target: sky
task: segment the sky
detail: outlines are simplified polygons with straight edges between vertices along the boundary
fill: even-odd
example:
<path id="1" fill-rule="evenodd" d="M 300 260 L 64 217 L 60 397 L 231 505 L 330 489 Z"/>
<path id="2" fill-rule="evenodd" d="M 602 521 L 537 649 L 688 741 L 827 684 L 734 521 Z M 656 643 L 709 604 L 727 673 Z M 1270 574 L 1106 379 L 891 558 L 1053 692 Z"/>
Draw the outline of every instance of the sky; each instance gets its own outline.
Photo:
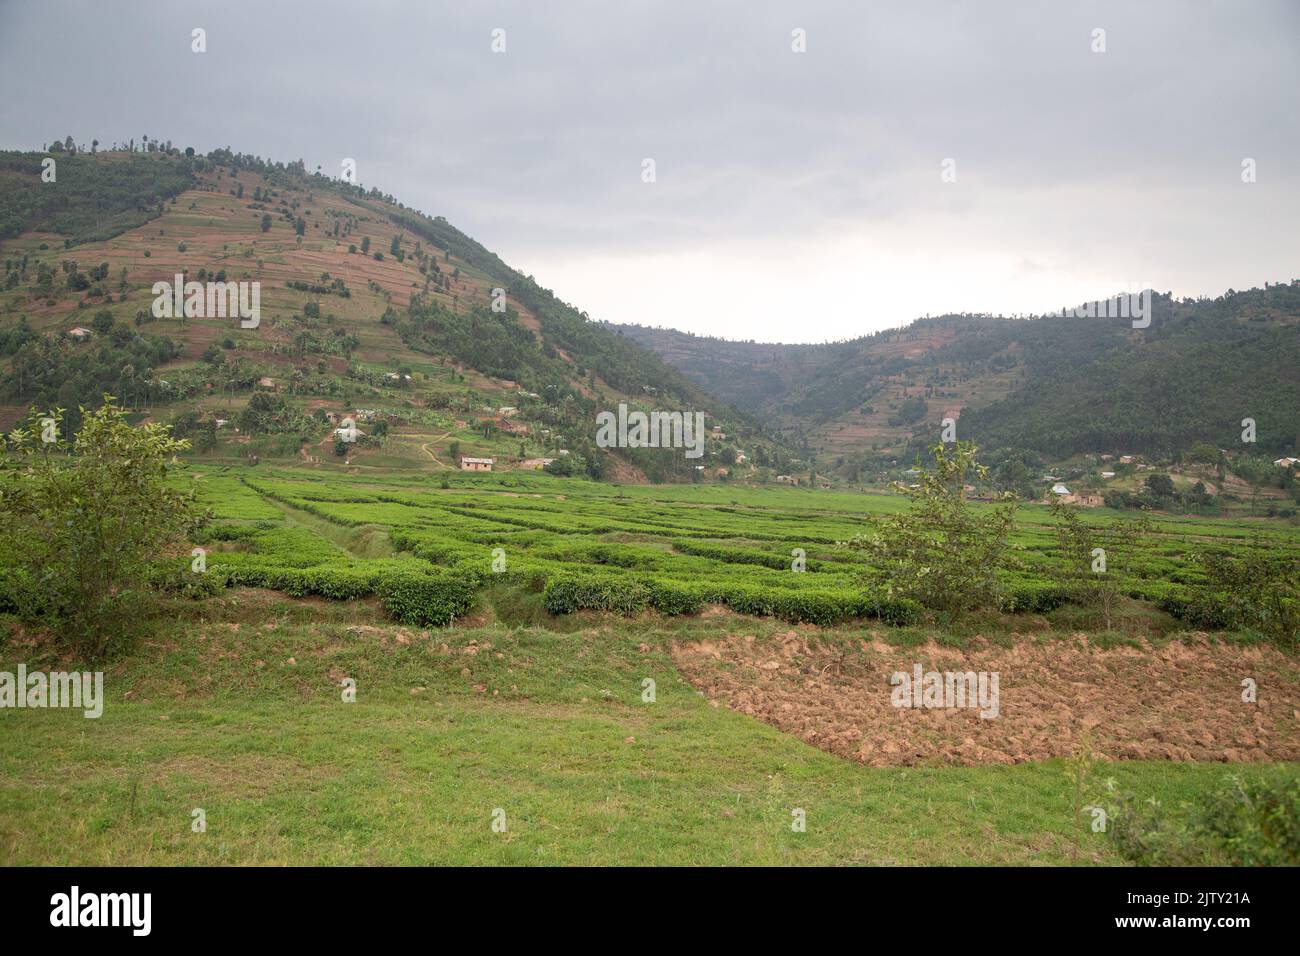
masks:
<path id="1" fill-rule="evenodd" d="M 205 152 L 222 146 L 339 175 L 345 158 L 355 159 L 359 182 L 449 221 L 595 319 L 668 327 L 736 339 L 809 343 L 851 338 L 945 312 L 1036 313 L 1143 287 L 1197 297 L 1300 276 L 1300 4 L 1290 0 L 1070 3 L 789 2 L 535 2 L 248 2 L 0 0 L 0 148 L 38 149 L 55 138 L 106 144 L 146 135 Z M 194 29 L 205 30 L 206 53 L 192 51 Z"/>

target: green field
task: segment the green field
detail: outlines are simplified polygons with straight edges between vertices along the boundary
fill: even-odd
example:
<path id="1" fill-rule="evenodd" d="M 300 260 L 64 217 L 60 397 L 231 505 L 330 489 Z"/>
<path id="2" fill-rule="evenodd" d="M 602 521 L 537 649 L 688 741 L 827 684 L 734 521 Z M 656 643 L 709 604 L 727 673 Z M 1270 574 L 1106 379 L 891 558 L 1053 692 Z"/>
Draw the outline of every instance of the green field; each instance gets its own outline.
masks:
<path id="1" fill-rule="evenodd" d="M 718 603 L 738 612 L 825 625 L 872 617 L 894 624 L 915 623 L 916 609 L 873 588 L 869 567 L 857 553 L 839 546 L 882 516 L 904 510 L 907 501 L 895 495 L 713 486 L 621 486 L 522 474 L 504 476 L 383 472 L 328 476 L 289 469 L 231 470 L 205 468 L 195 472 L 203 503 L 216 515 L 208 572 L 229 583 L 275 588 L 291 594 L 351 598 L 382 592 L 384 578 L 409 572 L 438 573 L 463 585 L 462 606 L 488 583 L 512 584 L 539 597 L 552 614 L 585 609 L 636 613 L 648 607 L 666 614 L 691 613 Z M 1129 598 L 1179 616 L 1205 582 L 1194 556 L 1204 549 L 1233 550 L 1260 533 L 1259 546 L 1287 553 L 1300 546 L 1300 528 L 1281 523 L 1159 517 L 1151 534 L 1129 553 L 1112 554 L 1109 569 Z M 1020 508 L 1014 569 L 1006 573 L 1006 612 L 1051 612 L 1064 603 L 1060 588 L 1051 583 L 1058 545 L 1046 507 Z M 1104 524 L 1118 515 L 1098 508 L 1087 520 Z M 797 552 L 802 552 L 802 572 L 794 570 Z"/>
<path id="2" fill-rule="evenodd" d="M 1106 839 L 1075 822 L 1069 761 L 981 767 L 870 768 L 826 754 L 751 718 L 712 706 L 677 676 L 666 650 L 672 642 L 709 635 L 717 625 L 656 620 L 547 628 L 486 627 L 420 635 L 376 626 L 366 606 L 279 601 L 243 592 L 185 610 L 147 647 L 109 671 L 110 702 L 99 721 L 57 711 L 9 713 L 0 756 L 0 862 L 20 864 L 465 864 L 1069 864 L 1122 863 Z M 1109 766 L 1088 783 L 1090 797 L 1104 776 L 1174 806 L 1228 779 L 1225 765 L 1127 761 Z M 342 704 L 336 675 L 345 671 L 357 680 L 357 702 Z M 648 675 L 659 684 L 655 704 L 641 703 L 641 680 Z M 191 813 L 205 810 L 207 832 L 191 832 Z M 806 811 L 807 832 L 790 830 L 795 808 Z M 505 833 L 490 827 L 496 809 L 505 810 Z M 1254 777 L 1266 768 L 1249 764 L 1233 771 Z"/>
<path id="3" fill-rule="evenodd" d="M 895 645 L 961 648 L 978 641 L 971 630 L 930 622 L 877 620 L 886 604 L 862 589 L 858 558 L 835 545 L 906 504 L 898 496 L 712 486 L 618 486 L 542 476 L 382 472 L 341 475 L 287 469 L 186 468 L 215 517 L 207 543 L 206 597 L 167 597 L 163 624 L 152 638 L 107 668 L 105 713 L 96 721 L 68 711 L 5 711 L 0 757 L 0 862 L 23 864 L 377 863 L 644 864 L 1123 864 L 1107 837 L 1089 832 L 1076 805 L 1099 794 L 1105 780 L 1174 809 L 1239 777 L 1264 776 L 1271 765 L 1122 760 L 1089 771 L 1077 791 L 1072 760 L 1057 759 L 1011 765 L 871 767 L 833 755 L 709 699 L 682 678 L 673 648 L 740 629 L 774 640 L 794 622 L 829 641 L 854 641 L 866 633 Z M 1143 548 L 1115 563 L 1130 597 L 1117 639 L 1146 647 L 1181 638 L 1186 626 L 1154 603 L 1171 589 L 1197 586 L 1189 557 L 1200 546 L 1239 548 L 1249 532 L 1241 523 L 1164 518 Z M 447 628 L 394 622 L 387 584 L 413 577 L 454 583 L 456 622 Z M 1023 561 L 1010 593 L 1047 595 L 1053 539 L 1046 509 L 1026 507 L 1016 537 Z M 1010 608 L 997 622 L 1003 642 L 1064 640 L 1077 625 L 1069 606 Z M 0 634 L 0 666 L 57 669 L 70 663 L 8 620 Z M 1268 532 L 1277 548 L 1296 548 L 1296 529 L 1272 522 Z M 806 550 L 807 572 L 788 569 L 794 548 Z M 342 677 L 356 681 L 356 702 L 342 702 Z M 658 686 L 652 704 L 641 697 L 646 677 Z M 205 813 L 206 832 L 190 829 L 194 810 Z M 790 828 L 796 810 L 807 817 L 805 833 Z"/>

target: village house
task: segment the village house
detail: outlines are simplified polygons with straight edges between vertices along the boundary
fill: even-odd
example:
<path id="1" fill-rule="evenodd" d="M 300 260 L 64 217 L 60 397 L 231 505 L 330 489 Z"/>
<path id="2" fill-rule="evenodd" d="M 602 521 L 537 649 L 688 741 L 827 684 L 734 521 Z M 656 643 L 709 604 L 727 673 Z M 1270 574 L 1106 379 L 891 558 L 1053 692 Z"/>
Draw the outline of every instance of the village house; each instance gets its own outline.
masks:
<path id="1" fill-rule="evenodd" d="M 1300 464 L 1300 458 L 1292 457 L 1284 457 L 1274 461 L 1275 466 L 1286 468 L 1288 468 L 1294 465 Z"/>
<path id="2" fill-rule="evenodd" d="M 262 388 L 273 389 L 276 387 L 275 382 L 271 377 L 263 377 L 258 380 L 257 385 Z"/>
<path id="3" fill-rule="evenodd" d="M 460 456 L 460 463 L 461 470 L 474 471 L 491 471 L 495 460 L 491 458 L 482 458 L 466 456 Z"/>
<path id="4" fill-rule="evenodd" d="M 528 470 L 542 470 L 548 465 L 557 460 L 553 458 L 531 458 L 520 461 L 520 468 Z"/>
<path id="5" fill-rule="evenodd" d="M 74 327 L 73 329 L 69 330 L 67 334 L 72 337 L 79 340 L 84 340 L 93 336 L 93 331 L 84 327 Z"/>
<path id="6" fill-rule="evenodd" d="M 776 480 L 778 483 L 797 484 L 797 479 L 789 475 L 777 475 Z"/>

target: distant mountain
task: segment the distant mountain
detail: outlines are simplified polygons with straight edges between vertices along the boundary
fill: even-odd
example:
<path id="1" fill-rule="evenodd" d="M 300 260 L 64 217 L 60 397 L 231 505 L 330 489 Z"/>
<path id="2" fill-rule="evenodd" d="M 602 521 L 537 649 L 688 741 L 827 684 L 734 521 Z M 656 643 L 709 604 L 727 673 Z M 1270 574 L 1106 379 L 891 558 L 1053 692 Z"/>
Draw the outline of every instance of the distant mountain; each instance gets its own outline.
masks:
<path id="1" fill-rule="evenodd" d="M 727 341 L 643 326 L 623 326 L 623 333 L 650 348 L 722 399 L 745 407 L 792 438 L 828 454 L 899 451 L 912 439 L 937 440 L 942 417 L 958 418 L 958 434 L 989 447 L 1016 447 L 1060 457 L 1082 452 L 1173 453 L 1205 440 L 1223 448 L 1241 448 L 1242 419 L 1254 419 L 1259 452 L 1292 454 L 1300 441 L 1300 281 L 1195 301 L 1154 294 L 1151 326 L 1135 330 L 1128 319 L 1053 317 L 1018 319 L 980 315 L 954 315 L 917 320 L 907 327 L 849 341 L 816 345 L 786 345 Z"/>

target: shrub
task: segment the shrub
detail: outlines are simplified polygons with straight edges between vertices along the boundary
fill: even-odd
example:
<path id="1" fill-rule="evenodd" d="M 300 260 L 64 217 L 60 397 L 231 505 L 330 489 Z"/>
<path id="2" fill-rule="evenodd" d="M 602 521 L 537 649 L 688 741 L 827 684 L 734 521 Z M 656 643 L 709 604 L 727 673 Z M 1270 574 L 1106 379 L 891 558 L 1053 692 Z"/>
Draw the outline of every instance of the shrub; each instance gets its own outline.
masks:
<path id="1" fill-rule="evenodd" d="M 1071 600 L 1072 592 L 1071 587 L 1037 582 L 1023 582 L 1009 586 L 1003 594 L 1000 604 L 1000 610 L 1009 613 L 1047 613 L 1060 607 Z"/>
<path id="2" fill-rule="evenodd" d="M 1123 857 L 1143 865 L 1183 865 L 1300 866 L 1300 776 L 1288 768 L 1249 782 L 1232 776 L 1225 785 L 1177 813 L 1168 813 L 1160 803 L 1118 793 L 1109 812 L 1111 823 L 1108 833 Z"/>
<path id="3" fill-rule="evenodd" d="M 152 424 L 132 429 L 121 409 L 106 395 L 104 406 L 92 412 L 82 408 L 82 427 L 71 444 L 58 438 L 62 409 L 43 415 L 34 411 L 26 427 L 17 428 L 9 437 L 21 460 L 0 477 L 0 561 L 19 572 L 10 576 L 8 600 L 24 620 L 49 627 L 77 653 L 93 660 L 120 650 L 142 629 L 153 607 L 151 565 L 159 555 L 172 551 L 207 519 L 193 506 L 194 495 L 174 488 L 168 481 L 174 455 L 189 445 L 169 437 L 167 426 Z"/>
<path id="4" fill-rule="evenodd" d="M 650 589 L 634 579 L 594 574 L 561 574 L 549 580 L 543 593 L 546 610 L 553 615 L 569 613 L 583 609 L 610 611 L 630 615 L 644 609 L 650 601 Z"/>
<path id="5" fill-rule="evenodd" d="M 1300 556 L 1288 552 L 1277 553 L 1261 538 L 1255 538 L 1243 549 L 1230 555 L 1207 551 L 1198 556 L 1210 586 L 1192 605 L 1193 609 L 1212 608 L 1224 618 L 1224 626 L 1253 628 L 1285 642 L 1295 642 L 1300 634 Z"/>
<path id="6" fill-rule="evenodd" d="M 444 626 L 470 608 L 474 602 L 475 582 L 462 576 L 425 574 L 417 572 L 399 572 L 386 576 L 380 583 L 378 590 L 384 610 L 401 623 L 418 626 Z"/>
<path id="7" fill-rule="evenodd" d="M 704 591 L 700 586 L 660 580 L 650 584 L 650 605 L 661 613 L 667 615 L 692 614 L 698 613 L 704 605 Z"/>

